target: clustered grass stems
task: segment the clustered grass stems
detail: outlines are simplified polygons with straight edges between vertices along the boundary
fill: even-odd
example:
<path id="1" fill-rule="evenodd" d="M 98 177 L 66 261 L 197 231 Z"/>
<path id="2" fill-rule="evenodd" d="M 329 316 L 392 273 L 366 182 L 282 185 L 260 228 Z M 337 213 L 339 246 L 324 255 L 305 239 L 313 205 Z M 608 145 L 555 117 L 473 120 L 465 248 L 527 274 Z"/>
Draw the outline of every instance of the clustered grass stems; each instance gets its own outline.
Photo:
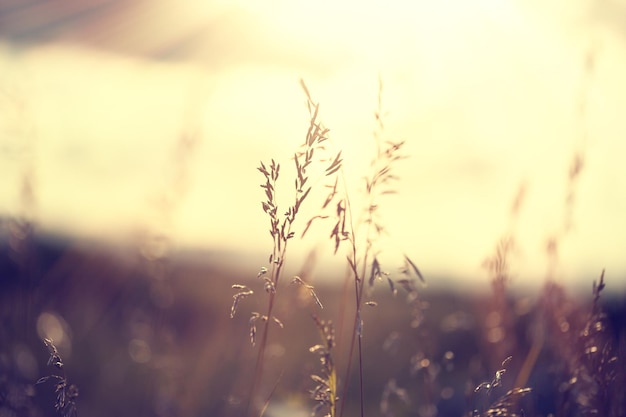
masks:
<path id="1" fill-rule="evenodd" d="M 335 222 L 329 237 L 334 243 L 335 254 L 344 241 L 348 244 L 347 260 L 349 268 L 345 290 L 349 288 L 350 280 L 354 285 L 354 316 L 350 341 L 348 348 L 345 375 L 338 415 L 343 415 L 356 347 L 359 373 L 360 413 L 363 417 L 364 409 L 363 382 L 362 305 L 377 306 L 376 301 L 365 301 L 365 288 L 371 288 L 377 280 L 386 279 L 393 293 L 396 293 L 396 283 L 405 288 L 413 301 L 417 300 L 415 283 L 411 280 L 413 275 L 424 281 L 423 277 L 416 265 L 408 256 L 404 255 L 404 266 L 400 269 L 404 278 L 394 281 L 388 273 L 384 271 L 378 258 L 378 237 L 387 232 L 379 214 L 379 201 L 382 196 L 396 192 L 392 185 L 399 179 L 392 170 L 396 162 L 405 158 L 403 154 L 404 141 L 391 141 L 381 139 L 384 129 L 382 103 L 382 81 L 379 79 L 378 106 L 375 112 L 376 126 L 374 133 L 376 151 L 371 163 L 371 173 L 364 178 L 366 201 L 361 217 L 355 221 L 343 170 L 341 166 L 333 166 L 333 170 L 339 170 L 344 192 L 339 191 L 339 178 L 336 179 L 321 209 L 322 212 L 335 209 L 333 215 L 317 215 L 309 220 L 303 234 L 307 231 L 314 220 L 334 217 Z M 342 303 L 339 314 L 340 320 L 340 334 L 343 334 L 343 319 L 347 316 L 345 310 L 348 303 Z"/>
<path id="2" fill-rule="evenodd" d="M 402 154 L 404 142 L 383 141 L 382 83 L 380 81 L 378 107 L 375 115 L 377 126 L 374 132 L 376 152 L 371 164 L 371 173 L 365 179 L 365 189 L 367 200 L 363 212 L 363 218 L 358 221 L 359 228 L 365 229 L 358 239 L 343 169 L 341 151 L 328 158 L 314 159 L 314 155 L 326 151 L 324 142 L 328 139 L 328 130 L 318 121 L 319 105 L 313 101 L 305 84 L 301 80 L 301 85 L 306 94 L 310 120 L 304 144 L 294 155 L 295 171 L 295 198 L 281 217 L 276 198 L 276 190 L 281 171 L 281 165 L 274 160 L 267 164 L 261 162 L 259 169 L 265 180 L 261 186 L 264 190 L 266 199 L 262 203 L 263 210 L 269 218 L 273 249 L 269 257 L 270 267 L 261 269 L 258 275 L 264 282 L 264 289 L 268 296 L 267 310 L 264 314 L 253 312 L 250 319 L 250 341 L 255 346 L 257 339 L 257 323 L 262 321 L 262 327 L 248 409 L 248 414 L 252 416 L 255 412 L 254 404 L 263 378 L 264 357 L 271 321 L 282 327 L 281 321 L 273 316 L 275 301 L 286 259 L 288 244 L 295 234 L 292 229 L 302 204 L 312 190 L 309 170 L 319 169 L 314 162 L 323 161 L 322 177 L 330 177 L 330 182 L 326 186 L 330 191 L 321 208 L 321 214 L 312 217 L 303 228 L 302 237 L 308 231 L 314 220 L 334 217 L 335 223 L 330 235 L 336 253 L 343 242 L 347 242 L 349 246 L 347 258 L 354 289 L 355 313 L 348 353 L 340 406 L 335 402 L 338 397 L 338 379 L 333 364 L 332 379 L 332 403 L 326 398 L 324 405 L 329 407 L 330 416 L 343 415 L 345 400 L 349 385 L 355 347 L 358 346 L 359 385 L 361 417 L 364 412 L 363 382 L 362 309 L 363 303 L 375 307 L 376 301 L 365 301 L 366 281 L 371 288 L 375 281 L 386 279 L 392 291 L 396 293 L 396 283 L 405 288 L 413 300 L 417 300 L 415 283 L 410 279 L 413 274 L 423 281 L 423 277 L 416 265 L 408 256 L 404 256 L 403 278 L 395 282 L 382 268 L 377 256 L 379 252 L 377 246 L 378 238 L 386 231 L 378 212 L 378 201 L 382 195 L 396 193 L 392 185 L 398 178 L 393 172 L 394 163 L 406 157 Z M 243 285 L 237 284 L 232 287 L 237 290 L 231 309 L 231 318 L 235 315 L 239 302 L 243 299 L 253 295 L 254 291 Z M 322 305 L 313 288 L 298 277 L 291 282 L 304 285 L 321 309 Z M 314 396 L 318 401 L 322 398 L 320 391 L 315 391 Z M 341 321 L 346 316 L 342 306 Z M 318 328 L 328 325 L 318 321 Z M 332 215 L 323 214 L 329 210 L 335 211 Z M 340 176 L 344 191 L 340 191 Z M 318 383 L 325 379 L 320 377 Z"/>
<path id="3" fill-rule="evenodd" d="M 44 383 L 50 380 L 54 381 L 55 390 L 56 396 L 55 409 L 60 416 L 67 417 L 77 417 L 76 399 L 79 393 L 76 385 L 68 383 L 63 362 L 61 357 L 57 349 L 52 340 L 47 338 L 43 340 L 49 352 L 49 358 L 46 366 L 53 366 L 61 371 L 61 375 L 53 374 L 40 378 L 36 384 Z"/>
<path id="4" fill-rule="evenodd" d="M 322 320 L 314 314 L 313 319 L 318 329 L 322 343 L 311 347 L 308 351 L 319 355 L 321 367 L 321 376 L 315 374 L 311 375 L 312 380 L 318 385 L 311 391 L 311 396 L 317 403 L 313 411 L 313 415 L 316 415 L 319 411 L 323 409 L 327 411 L 324 417 L 334 417 L 337 415 L 338 383 L 336 370 L 332 354 L 332 351 L 335 346 L 335 330 L 332 322 Z"/>
<path id="5" fill-rule="evenodd" d="M 623 370 L 623 362 L 620 366 L 620 358 L 617 351 L 617 342 L 611 333 L 607 317 L 600 305 L 601 292 L 605 287 L 603 270 L 599 282 L 593 281 L 593 300 L 591 309 L 579 333 L 576 345 L 578 352 L 577 356 L 573 359 L 573 364 L 569 379 L 562 390 L 565 400 L 560 415 L 572 414 L 576 409 L 581 416 L 615 416 L 624 415 L 625 408 L 623 387 L 618 383 L 619 369 Z"/>
<path id="6" fill-rule="evenodd" d="M 294 197 L 284 214 L 280 214 L 276 196 L 278 182 L 281 172 L 281 165 L 273 159 L 267 165 L 262 162 L 258 168 L 265 180 L 261 185 L 266 197 L 261 207 L 270 220 L 269 232 L 272 238 L 273 248 L 269 258 L 270 268 L 263 267 L 257 276 L 263 280 L 264 289 L 268 296 L 267 308 L 265 314 L 252 312 L 250 320 L 250 337 L 252 345 L 256 345 L 257 333 L 256 323 L 261 320 L 262 327 L 248 409 L 248 415 L 255 415 L 255 402 L 263 376 L 264 357 L 269 335 L 270 321 L 283 328 L 282 322 L 273 315 L 274 311 L 276 296 L 284 269 L 289 241 L 294 238 L 295 233 L 292 229 L 303 203 L 307 198 L 313 187 L 309 172 L 319 168 L 316 163 L 323 163 L 322 177 L 334 177 L 342 165 L 341 152 L 328 159 L 324 154 L 326 149 L 324 145 L 328 138 L 329 129 L 323 126 L 319 119 L 319 105 L 313 101 L 305 84 L 301 80 L 301 85 L 306 95 L 310 121 L 305 140 L 300 149 L 293 156 L 295 166 Z M 252 290 L 246 286 L 236 284 L 232 287 L 239 291 L 233 296 L 234 300 L 231 309 L 231 318 L 235 315 L 240 300 L 254 294 Z M 312 287 L 306 283 L 298 276 L 293 282 L 306 286 L 320 308 L 321 304 Z"/>
<path id="7" fill-rule="evenodd" d="M 362 314 L 362 307 L 364 303 L 375 306 L 375 302 L 364 302 L 366 277 L 369 273 L 368 284 L 371 288 L 376 280 L 386 279 L 391 289 L 395 293 L 395 285 L 389 274 L 383 270 L 377 256 L 379 252 L 376 244 L 379 237 L 386 231 L 379 214 L 379 200 L 383 195 L 397 193 L 392 184 L 399 179 L 393 172 L 394 163 L 405 158 L 402 152 L 405 141 L 391 141 L 382 139 L 384 113 L 382 109 L 382 95 L 383 87 L 382 80 L 379 79 L 378 104 L 375 114 L 376 126 L 374 133 L 376 152 L 371 164 L 371 172 L 365 179 L 366 203 L 364 209 L 364 217 L 359 224 L 365 228 L 362 240 L 357 236 L 352 217 L 352 210 L 346 188 L 344 197 L 337 202 L 337 220 L 330 237 L 335 240 L 335 253 L 342 241 L 349 241 L 349 252 L 347 259 L 353 280 L 355 312 L 346 368 L 344 385 L 339 416 L 343 415 L 347 390 L 349 386 L 354 352 L 356 346 L 359 371 L 360 416 L 364 415 L 363 375 Z M 405 265 L 402 271 L 406 275 L 412 270 L 423 282 L 423 276 L 413 261 L 405 255 Z M 412 283 L 407 279 L 397 281 L 406 288 L 413 288 Z"/>

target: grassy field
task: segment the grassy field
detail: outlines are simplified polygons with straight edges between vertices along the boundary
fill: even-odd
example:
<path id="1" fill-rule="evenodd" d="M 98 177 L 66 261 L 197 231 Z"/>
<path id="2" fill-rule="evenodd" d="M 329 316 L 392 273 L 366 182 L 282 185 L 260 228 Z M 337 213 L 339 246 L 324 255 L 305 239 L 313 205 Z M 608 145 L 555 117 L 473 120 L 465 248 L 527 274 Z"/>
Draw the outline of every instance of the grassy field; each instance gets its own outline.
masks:
<path id="1" fill-rule="evenodd" d="M 254 266 L 243 253 L 177 251 L 165 235 L 149 234 L 135 245 L 118 246 L 80 239 L 46 235 L 27 219 L 11 217 L 2 218 L 0 268 L 0 416 L 286 416 L 320 415 L 325 416 L 625 416 L 626 299 L 604 290 L 621 279 L 601 270 L 589 278 L 590 289 L 584 296 L 574 295 L 550 273 L 558 266 L 558 247 L 571 228 L 578 179 L 583 169 L 584 153 L 575 152 L 567 177 L 563 227 L 548 238 L 546 253 L 549 267 L 543 287 L 533 292 L 513 291 L 510 261 L 515 245 L 515 231 L 504 233 L 483 265 L 491 286 L 468 291 L 460 283 L 456 290 L 425 284 L 438 278 L 423 276 L 418 263 L 402 251 L 396 252 L 397 265 L 386 265 L 387 237 L 384 214 L 385 195 L 396 192 L 396 167 L 405 158 L 403 142 L 386 139 L 381 85 L 375 120 L 373 156 L 358 200 L 345 182 L 341 151 L 334 151 L 319 107 L 302 81 L 310 119 L 303 142 L 288 161 L 267 160 L 258 165 L 260 187 L 250 184 L 259 197 L 269 231 L 266 264 Z M 315 252 L 307 259 L 290 259 L 291 249 L 316 228 L 329 237 L 328 246 L 340 261 L 339 267 L 317 269 Z M 523 205 L 523 187 L 511 207 L 512 223 Z"/>
<path id="2" fill-rule="evenodd" d="M 54 381 L 34 385 L 39 378 L 60 370 L 46 364 L 49 355 L 41 336 L 55 336 L 69 384 L 78 386 L 77 411 L 88 416 L 239 416 L 245 414 L 256 353 L 249 341 L 247 315 L 229 319 L 233 282 L 242 280 L 228 265 L 221 265 L 208 254 L 203 258 L 176 255 L 156 266 L 139 253 L 89 245 L 79 241 L 54 242 L 39 238 L 29 241 L 29 265 L 20 265 L 7 241 L 3 241 L 1 267 L 0 415 L 55 415 Z M 364 310 L 363 349 L 365 415 L 428 415 L 451 416 L 471 415 L 474 409 L 484 414 L 491 404 L 522 381 L 532 391 L 504 415 L 546 416 L 551 415 L 594 415 L 593 408 L 599 408 L 599 415 L 624 415 L 625 299 L 601 295 L 597 303 L 591 291 L 583 300 L 570 297 L 558 284 L 547 283 L 542 292 L 531 294 L 508 294 L 504 299 L 496 298 L 486 289 L 481 296 L 425 288 L 419 292 L 423 320 L 412 324 L 413 316 L 401 291 L 395 298 L 385 287 L 376 291 L 378 306 Z M 269 416 L 309 415 L 315 404 L 308 396 L 316 384 L 309 376 L 320 372 L 317 355 L 308 350 L 319 341 L 311 313 L 332 317 L 338 315 L 343 296 L 338 286 L 316 286 L 315 291 L 326 307 L 322 314 L 301 287 L 285 288 L 290 300 L 275 307 L 285 329 L 273 331 L 265 356 L 267 381 L 279 381 L 265 414 Z M 358 369 L 353 368 L 345 415 L 359 415 Z M 494 379 L 507 356 L 512 356 L 496 387 L 479 386 Z M 154 279 L 154 267 L 167 269 L 168 282 Z M 349 328 L 335 336 L 341 344 L 350 337 Z M 260 283 L 253 277 L 244 282 L 254 289 Z M 338 365 L 346 358 L 337 357 Z"/>

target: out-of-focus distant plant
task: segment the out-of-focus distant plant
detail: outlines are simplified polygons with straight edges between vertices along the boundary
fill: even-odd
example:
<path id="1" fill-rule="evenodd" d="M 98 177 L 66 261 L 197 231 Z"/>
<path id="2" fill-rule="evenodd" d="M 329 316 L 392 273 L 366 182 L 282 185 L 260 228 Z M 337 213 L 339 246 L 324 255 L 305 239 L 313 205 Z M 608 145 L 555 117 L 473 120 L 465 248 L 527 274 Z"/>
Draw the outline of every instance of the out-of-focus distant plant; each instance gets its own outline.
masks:
<path id="1" fill-rule="evenodd" d="M 52 340 L 48 339 L 44 339 L 44 343 L 48 349 L 49 357 L 47 365 L 55 368 L 60 371 L 60 374 L 53 374 L 40 378 L 36 384 L 42 384 L 53 380 L 56 397 L 55 408 L 59 416 L 66 417 L 78 417 L 76 402 L 79 394 L 78 388 L 74 384 L 70 384 L 67 378 L 63 361 L 57 349 Z"/>

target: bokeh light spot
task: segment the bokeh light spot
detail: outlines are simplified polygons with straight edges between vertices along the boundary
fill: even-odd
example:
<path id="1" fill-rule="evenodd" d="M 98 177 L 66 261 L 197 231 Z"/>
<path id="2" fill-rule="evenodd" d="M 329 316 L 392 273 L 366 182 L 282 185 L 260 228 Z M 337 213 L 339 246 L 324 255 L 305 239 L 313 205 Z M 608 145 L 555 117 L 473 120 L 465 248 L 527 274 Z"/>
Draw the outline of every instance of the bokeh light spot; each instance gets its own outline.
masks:
<path id="1" fill-rule="evenodd" d="M 489 330 L 487 334 L 487 338 L 490 343 L 497 343 L 501 341 L 504 337 L 504 332 L 502 328 L 500 327 L 494 327 L 490 329 Z"/>
<path id="2" fill-rule="evenodd" d="M 151 348 L 145 340 L 141 339 L 132 339 L 129 343 L 129 354 L 131 358 L 134 362 L 141 363 L 146 363 L 150 361 L 152 356 Z"/>
<path id="3" fill-rule="evenodd" d="M 30 349 L 23 345 L 19 345 L 14 348 L 13 356 L 15 365 L 17 369 L 21 375 L 25 378 L 30 379 L 36 379 L 38 372 L 38 367 L 37 362 Z"/>
<path id="4" fill-rule="evenodd" d="M 454 394 L 454 389 L 451 387 L 446 387 L 441 390 L 441 394 L 440 394 L 442 399 L 448 400 L 452 398 Z"/>
<path id="5" fill-rule="evenodd" d="M 71 355 L 71 341 L 70 328 L 66 321 L 59 315 L 52 312 L 44 312 L 37 318 L 37 331 L 40 338 L 42 339 L 46 338 L 52 340 L 64 359 Z"/>

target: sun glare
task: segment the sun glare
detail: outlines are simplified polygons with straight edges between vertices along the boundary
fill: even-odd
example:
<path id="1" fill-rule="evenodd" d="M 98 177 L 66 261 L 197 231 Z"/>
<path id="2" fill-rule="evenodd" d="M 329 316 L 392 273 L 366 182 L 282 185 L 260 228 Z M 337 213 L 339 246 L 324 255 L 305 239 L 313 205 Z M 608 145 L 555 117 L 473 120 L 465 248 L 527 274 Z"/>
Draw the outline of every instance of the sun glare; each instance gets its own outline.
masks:
<path id="1" fill-rule="evenodd" d="M 188 162 L 192 185 L 180 203 L 170 232 L 194 243 L 239 248 L 242 236 L 267 233 L 263 222 L 224 223 L 225 218 L 249 219 L 258 204 L 256 167 L 260 160 L 281 159 L 285 167 L 302 139 L 308 115 L 298 80 L 303 78 L 320 107 L 321 120 L 330 129 L 334 149 L 344 151 L 346 175 L 357 194 L 370 160 L 379 75 L 382 79 L 386 139 L 407 140 L 407 154 L 412 155 L 402 173 L 402 188 L 392 206 L 390 226 L 403 241 L 417 234 L 437 237 L 417 249 L 436 264 L 444 263 L 453 240 L 459 264 L 476 265 L 505 225 L 508 200 L 522 180 L 530 182 L 526 215 L 535 248 L 561 206 L 554 190 L 563 187 L 569 154 L 579 142 L 582 122 L 576 113 L 583 79 L 584 31 L 576 26 L 581 6 L 567 8 L 559 19 L 556 6 L 545 7 L 518 0 L 390 1 L 386 2 L 271 0 L 199 0 L 191 2 L 138 2 L 95 20 L 82 33 L 67 33 L 57 42 L 25 46 L 15 54 L 10 47 L 0 49 L 0 68 L 17 80 L 10 88 L 25 97 L 25 121 L 12 116 L 2 123 L 22 123 L 38 133 L 29 152 L 36 156 L 37 204 L 43 219 L 56 219 L 61 228 L 99 228 L 114 233 L 110 223 L 130 224 L 159 223 L 163 217 L 152 212 L 160 195 L 168 194 L 170 153 L 189 119 L 203 138 Z M 614 148 L 621 147 L 619 125 L 625 59 L 622 44 L 607 36 L 590 91 L 589 126 L 595 127 L 593 149 L 605 159 L 615 157 Z M 622 173 L 617 162 L 590 169 L 590 182 L 608 183 Z M 17 185 L 0 193 L 9 212 L 15 212 Z M 579 203 L 589 220 L 615 223 L 618 216 L 595 216 L 588 203 Z M 10 183 L 19 184 L 21 159 L 8 161 Z M 11 101 L 3 101 L 1 110 L 20 113 Z M 399 218 L 410 218 L 411 228 L 404 227 Z M 595 197 L 608 195 L 607 191 L 593 191 Z M 81 204 L 71 204 L 79 194 Z"/>

